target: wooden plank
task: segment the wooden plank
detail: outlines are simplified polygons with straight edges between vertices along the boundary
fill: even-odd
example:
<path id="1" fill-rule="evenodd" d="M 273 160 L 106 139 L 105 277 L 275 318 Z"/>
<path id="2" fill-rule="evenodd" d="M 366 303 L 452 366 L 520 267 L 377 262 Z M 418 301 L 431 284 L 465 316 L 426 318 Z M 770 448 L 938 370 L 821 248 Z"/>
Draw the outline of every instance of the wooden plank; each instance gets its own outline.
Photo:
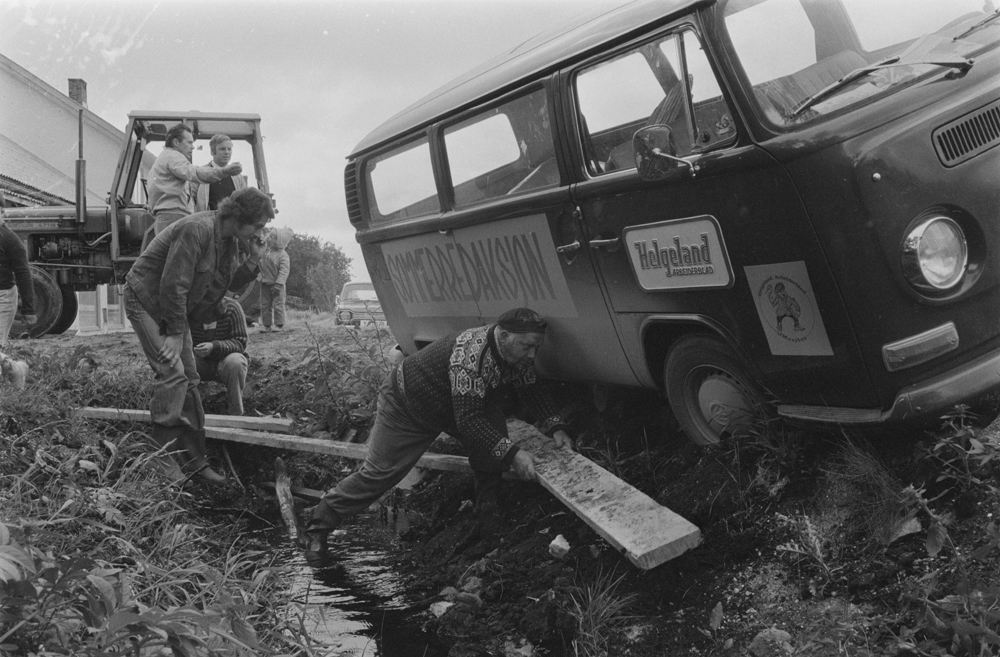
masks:
<path id="1" fill-rule="evenodd" d="M 290 490 L 292 494 L 299 497 L 317 501 L 322 498 L 325 492 L 320 490 L 294 486 L 290 486 Z M 276 489 L 277 487 L 275 482 L 262 482 L 261 486 L 266 489 Z"/>
<path id="2" fill-rule="evenodd" d="M 650 569 L 678 556 L 701 543 L 700 529 L 688 521 L 576 452 L 556 449 L 552 440 L 544 436 L 533 427 L 522 422 L 513 421 L 507 424 L 511 437 L 537 457 L 536 469 L 540 484 L 550 492 L 639 568 Z M 208 427 L 205 434 L 209 437 L 279 448 L 315 452 L 356 459 L 364 459 L 367 454 L 367 446 L 319 439 Z M 472 473 L 466 457 L 426 453 L 418 463 L 418 467 L 464 473 Z"/>
<path id="3" fill-rule="evenodd" d="M 278 503 L 282 517 L 289 532 L 289 536 L 294 544 L 299 540 L 300 529 L 295 512 L 289 475 L 283 459 L 278 456 L 275 460 L 275 469 L 276 477 L 275 486 Z"/>
<path id="4" fill-rule="evenodd" d="M 206 436 L 210 438 L 291 450 L 305 451 L 361 460 L 367 457 L 367 446 L 363 444 L 347 443 L 332 440 L 276 434 L 264 432 L 252 432 L 236 429 L 216 427 L 206 427 Z M 465 457 L 430 453 L 425 453 L 417 463 L 415 467 L 461 473 L 471 474 L 472 470 Z"/>
<path id="5" fill-rule="evenodd" d="M 552 440 L 544 436 L 533 427 L 522 422 L 513 421 L 507 424 L 511 437 L 535 455 L 539 482 L 608 542 L 624 553 L 633 564 L 642 569 L 649 569 L 676 557 L 701 543 L 701 534 L 698 527 L 576 452 L 566 449 L 557 449 Z"/>
<path id="6" fill-rule="evenodd" d="M 539 483 L 639 568 L 649 569 L 667 561 L 700 544 L 702 535 L 696 526 L 576 452 L 556 449 L 552 440 L 539 433 L 533 426 L 513 420 L 508 426 L 511 437 L 535 455 Z M 367 457 L 367 445 L 312 438 L 220 425 L 213 422 L 206 427 L 206 436 L 211 438 L 283 449 L 311 452 L 361 460 Z M 417 467 L 468 474 L 472 472 L 467 459 L 459 456 L 427 453 L 417 462 Z M 148 421 L 148 411 L 85 408 L 77 411 L 81 416 L 103 419 L 131 419 L 137 421 Z M 272 418 L 246 418 L 216 415 L 207 417 L 224 420 L 276 420 Z"/>
<path id="7" fill-rule="evenodd" d="M 206 414 L 206 427 L 226 427 L 260 431 L 287 433 L 292 433 L 292 421 L 283 418 L 219 415 L 215 414 Z M 74 415 L 94 419 L 121 421 L 150 422 L 150 415 L 148 410 L 85 407 L 74 410 Z"/>

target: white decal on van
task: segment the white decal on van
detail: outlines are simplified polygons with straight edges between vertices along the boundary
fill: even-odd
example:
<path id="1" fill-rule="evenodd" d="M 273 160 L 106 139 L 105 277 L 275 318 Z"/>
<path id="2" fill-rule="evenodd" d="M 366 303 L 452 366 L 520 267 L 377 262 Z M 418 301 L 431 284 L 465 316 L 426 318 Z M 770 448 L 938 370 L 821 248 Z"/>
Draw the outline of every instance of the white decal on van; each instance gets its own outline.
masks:
<path id="1" fill-rule="evenodd" d="M 772 355 L 811 356 L 832 356 L 833 352 L 819 310 L 804 261 L 795 261 L 768 265 L 744 266 L 744 269 Z"/>
<path id="2" fill-rule="evenodd" d="M 512 307 L 527 306 L 548 317 L 578 317 L 544 215 L 533 215 L 456 229 L 451 236 L 435 232 L 383 243 L 382 248 L 395 291 L 407 315 L 413 317 L 472 316 L 496 317 Z"/>
<path id="3" fill-rule="evenodd" d="M 662 290 L 728 287 L 733 283 L 733 278 L 725 246 L 715 217 L 704 215 L 695 217 L 671 220 L 625 228 L 622 234 L 638 284 L 645 290 Z"/>

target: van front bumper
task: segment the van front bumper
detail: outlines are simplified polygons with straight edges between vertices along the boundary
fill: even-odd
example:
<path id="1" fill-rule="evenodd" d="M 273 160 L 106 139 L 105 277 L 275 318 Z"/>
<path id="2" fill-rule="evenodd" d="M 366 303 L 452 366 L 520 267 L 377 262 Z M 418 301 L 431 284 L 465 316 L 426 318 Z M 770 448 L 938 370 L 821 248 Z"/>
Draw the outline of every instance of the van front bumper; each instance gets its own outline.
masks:
<path id="1" fill-rule="evenodd" d="M 777 405 L 779 416 L 813 422 L 860 425 L 875 425 L 934 416 L 949 409 L 958 404 L 971 401 L 1000 386 L 1000 348 L 965 364 L 955 369 L 902 389 L 896 394 L 892 407 L 887 410 L 827 407 L 823 406 Z"/>

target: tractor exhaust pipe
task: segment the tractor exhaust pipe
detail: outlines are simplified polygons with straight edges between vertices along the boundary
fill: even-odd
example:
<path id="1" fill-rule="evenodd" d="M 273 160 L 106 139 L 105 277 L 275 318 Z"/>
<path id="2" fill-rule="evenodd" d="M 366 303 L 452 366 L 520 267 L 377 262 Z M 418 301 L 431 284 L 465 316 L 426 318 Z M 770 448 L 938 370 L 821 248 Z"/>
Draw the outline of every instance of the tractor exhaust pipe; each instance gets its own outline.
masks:
<path id="1" fill-rule="evenodd" d="M 76 220 L 82 232 L 86 219 L 87 212 L 86 205 L 86 164 L 83 153 L 84 115 L 84 109 L 80 108 L 78 116 L 78 125 L 79 129 L 78 146 L 79 151 L 75 169 L 76 177 Z"/>

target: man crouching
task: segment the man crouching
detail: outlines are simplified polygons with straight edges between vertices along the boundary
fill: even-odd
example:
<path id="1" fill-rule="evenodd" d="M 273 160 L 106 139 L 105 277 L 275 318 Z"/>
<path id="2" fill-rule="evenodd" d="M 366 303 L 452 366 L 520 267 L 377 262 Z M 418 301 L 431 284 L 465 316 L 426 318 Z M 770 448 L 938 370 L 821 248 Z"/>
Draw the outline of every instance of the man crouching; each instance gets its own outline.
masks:
<path id="1" fill-rule="evenodd" d="M 380 389 L 375 422 L 368 439 L 368 456 L 362 467 L 325 494 L 318 505 L 311 509 L 305 537 L 307 558 L 316 559 L 326 551 L 328 534 L 347 517 L 364 510 L 402 480 L 443 430 L 464 444 L 474 473 L 476 508 L 495 506 L 502 473 L 512 468 L 522 480 L 535 480 L 534 455 L 514 444 L 507 434 L 506 417 L 500 401 L 515 391 L 534 416 L 541 419 L 540 430 L 555 440 L 557 446 L 572 448 L 572 442 L 550 398 L 537 384 L 533 361 L 544 340 L 547 324 L 539 314 L 525 307 L 504 312 L 495 325 L 474 328 L 444 337 L 402 360 L 392 371 Z"/>

